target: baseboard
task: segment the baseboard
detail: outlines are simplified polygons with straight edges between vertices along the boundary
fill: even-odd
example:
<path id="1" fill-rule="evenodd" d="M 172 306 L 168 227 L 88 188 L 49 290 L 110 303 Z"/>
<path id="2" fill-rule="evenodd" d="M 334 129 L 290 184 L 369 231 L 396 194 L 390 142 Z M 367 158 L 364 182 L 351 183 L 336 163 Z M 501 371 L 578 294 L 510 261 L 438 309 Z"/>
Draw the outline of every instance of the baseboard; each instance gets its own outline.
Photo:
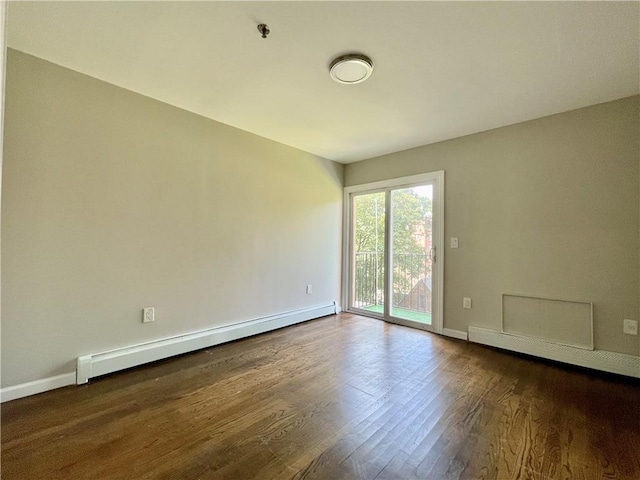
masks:
<path id="1" fill-rule="evenodd" d="M 459 339 L 464 340 L 468 340 L 468 336 L 466 332 L 445 328 L 443 328 L 442 333 L 442 335 Z"/>
<path id="2" fill-rule="evenodd" d="M 55 389 L 75 384 L 76 382 L 76 372 L 72 372 L 56 376 L 33 381 L 0 389 L 0 402 L 4 403 L 5 402 Z"/>
<path id="3" fill-rule="evenodd" d="M 497 331 L 475 327 L 469 327 L 469 341 L 539 357 L 569 364 L 627 376 L 640 378 L 640 356 L 631 355 L 601 350 L 587 350 L 580 348 L 563 345 L 538 339 L 502 333 Z"/>
<path id="4" fill-rule="evenodd" d="M 178 355 L 232 341 L 296 324 L 302 322 L 336 313 L 336 307 L 335 302 L 327 305 L 316 306 L 251 320 L 240 323 L 172 337 L 137 345 L 121 348 L 106 352 L 83 355 L 77 358 L 77 384 L 87 383 L 89 379 L 95 377 Z"/>

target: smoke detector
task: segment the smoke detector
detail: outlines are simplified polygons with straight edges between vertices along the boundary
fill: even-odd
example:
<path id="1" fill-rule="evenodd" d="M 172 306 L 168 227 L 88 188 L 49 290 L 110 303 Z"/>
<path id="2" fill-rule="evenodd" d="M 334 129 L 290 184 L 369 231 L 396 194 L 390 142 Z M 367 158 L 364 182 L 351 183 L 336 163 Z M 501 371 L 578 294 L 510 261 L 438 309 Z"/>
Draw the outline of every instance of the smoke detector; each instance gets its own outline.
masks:
<path id="1" fill-rule="evenodd" d="M 339 83 L 346 84 L 355 84 L 360 83 L 369 78 L 373 70 L 373 61 L 368 57 L 361 54 L 348 54 L 337 58 L 332 61 L 330 65 L 330 75 L 332 79 Z"/>

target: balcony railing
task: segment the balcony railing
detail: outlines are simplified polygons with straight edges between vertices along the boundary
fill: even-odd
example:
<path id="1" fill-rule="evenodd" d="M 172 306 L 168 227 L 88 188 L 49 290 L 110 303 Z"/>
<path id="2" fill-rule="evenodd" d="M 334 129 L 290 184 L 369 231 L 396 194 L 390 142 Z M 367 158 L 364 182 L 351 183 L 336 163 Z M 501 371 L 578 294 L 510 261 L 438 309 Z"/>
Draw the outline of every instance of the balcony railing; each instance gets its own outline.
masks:
<path id="1" fill-rule="evenodd" d="M 395 309 L 422 314 L 431 314 L 431 260 L 427 254 L 400 253 L 393 253 L 393 268 L 392 305 Z M 381 312 L 384 301 L 384 254 L 373 252 L 356 252 L 355 257 L 355 280 L 353 306 L 359 308 Z"/>

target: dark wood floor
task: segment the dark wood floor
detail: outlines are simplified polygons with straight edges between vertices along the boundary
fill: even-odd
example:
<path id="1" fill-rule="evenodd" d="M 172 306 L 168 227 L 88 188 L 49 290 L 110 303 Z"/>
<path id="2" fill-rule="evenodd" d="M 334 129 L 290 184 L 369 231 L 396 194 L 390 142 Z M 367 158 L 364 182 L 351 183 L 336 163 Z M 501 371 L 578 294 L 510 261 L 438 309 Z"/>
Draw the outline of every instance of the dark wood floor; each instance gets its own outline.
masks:
<path id="1" fill-rule="evenodd" d="M 640 385 L 637 381 L 566 368 L 371 319 L 344 314 L 333 316 L 99 379 L 86 386 L 65 388 L 2 405 L 2 479 L 262 479 L 430 479 L 453 478 L 484 479 L 640 479 Z"/>

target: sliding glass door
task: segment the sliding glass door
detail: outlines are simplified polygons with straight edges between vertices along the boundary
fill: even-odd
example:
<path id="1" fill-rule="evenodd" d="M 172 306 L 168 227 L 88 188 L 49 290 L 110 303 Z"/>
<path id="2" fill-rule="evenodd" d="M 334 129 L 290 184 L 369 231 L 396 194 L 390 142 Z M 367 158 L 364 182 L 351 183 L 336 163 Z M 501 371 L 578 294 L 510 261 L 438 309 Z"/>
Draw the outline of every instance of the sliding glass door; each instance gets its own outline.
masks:
<path id="1" fill-rule="evenodd" d="M 429 174 L 347 188 L 345 194 L 348 237 L 346 241 L 347 261 L 345 265 L 345 300 L 348 306 L 347 310 L 384 319 L 393 322 L 439 332 L 442 324 L 440 305 L 442 300 L 442 258 L 437 258 L 442 240 L 441 220 L 443 209 L 444 172 Z"/>
<path id="2" fill-rule="evenodd" d="M 432 324 L 432 293 L 433 283 L 432 270 L 433 240 L 432 230 L 433 218 L 432 204 L 433 194 L 433 184 L 428 184 L 414 187 L 390 190 L 392 211 L 391 232 L 392 243 L 391 247 L 391 288 L 392 300 L 390 306 L 390 316 L 427 325 Z"/>
<path id="3" fill-rule="evenodd" d="M 386 207 L 385 192 L 377 192 L 353 196 L 354 250 L 353 260 L 354 280 L 352 306 L 356 308 L 380 314 L 384 314 L 385 296 L 385 241 Z"/>

